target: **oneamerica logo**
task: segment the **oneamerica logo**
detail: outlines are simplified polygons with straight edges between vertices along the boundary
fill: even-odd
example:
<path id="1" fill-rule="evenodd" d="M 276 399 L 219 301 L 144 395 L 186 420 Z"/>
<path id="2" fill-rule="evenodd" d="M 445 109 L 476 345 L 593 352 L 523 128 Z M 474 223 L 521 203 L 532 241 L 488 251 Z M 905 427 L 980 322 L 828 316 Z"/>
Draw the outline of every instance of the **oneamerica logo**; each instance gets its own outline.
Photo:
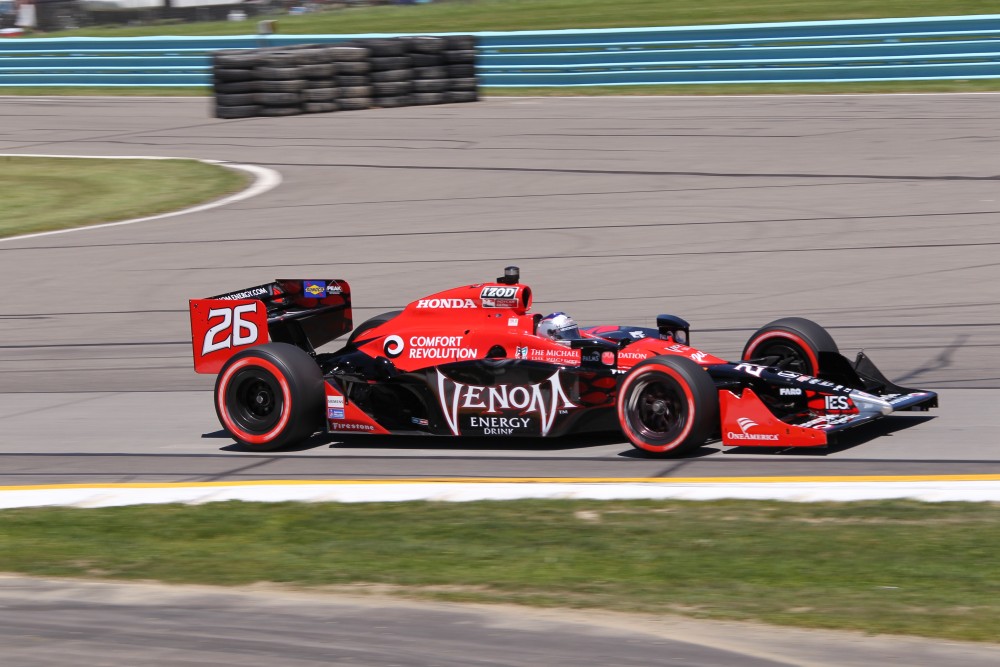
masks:
<path id="1" fill-rule="evenodd" d="M 447 424 L 454 435 L 459 435 L 459 411 L 465 409 L 475 409 L 481 414 L 496 414 L 503 410 L 518 410 L 522 415 L 536 413 L 540 420 L 540 434 L 545 437 L 551 429 L 559 410 L 579 407 L 572 403 L 563 389 L 560 379 L 560 371 L 556 371 L 544 382 L 528 385 L 497 385 L 489 387 L 462 384 L 446 377 L 437 369 L 438 385 L 438 396 Z M 549 386 L 548 398 L 541 390 L 544 386 Z"/>
<path id="2" fill-rule="evenodd" d="M 742 417 L 737 420 L 737 424 L 741 429 L 741 433 L 730 431 L 727 434 L 728 439 L 733 440 L 775 441 L 779 439 L 778 434 L 754 434 L 747 432 L 752 428 L 759 426 L 756 422 L 746 417 Z"/>
<path id="3" fill-rule="evenodd" d="M 417 308 L 430 308 L 434 309 L 439 308 L 462 309 L 467 308 L 476 308 L 476 304 L 472 299 L 450 298 L 435 298 L 433 299 L 422 299 L 417 301 Z"/>

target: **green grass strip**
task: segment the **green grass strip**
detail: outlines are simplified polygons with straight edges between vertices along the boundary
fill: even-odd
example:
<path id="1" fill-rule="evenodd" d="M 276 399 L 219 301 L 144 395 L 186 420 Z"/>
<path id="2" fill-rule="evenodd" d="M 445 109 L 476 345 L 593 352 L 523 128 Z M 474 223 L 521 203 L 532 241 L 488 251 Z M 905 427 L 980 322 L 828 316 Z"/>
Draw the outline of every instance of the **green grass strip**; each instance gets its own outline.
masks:
<path id="1" fill-rule="evenodd" d="M 988 14 L 999 12 L 995 0 L 714 0 L 514 0 L 464 0 L 460 2 L 441 1 L 426 5 L 372 7 L 334 10 L 297 16 L 276 15 L 281 34 L 337 34 L 493 31 L 632 27 L 745 23 Z M 253 34 L 255 22 L 223 22 L 138 26 L 104 26 L 57 33 L 52 36 L 233 35 Z"/>
<path id="2" fill-rule="evenodd" d="M 250 178 L 244 173 L 192 160 L 156 160 L 0 157 L 0 190 L 3 194 L 3 215 L 0 219 L 0 237 L 75 227 L 147 216 L 185 208 L 243 189 Z"/>
<path id="3" fill-rule="evenodd" d="M 1000 507 L 989 504 L 886 502 L 811 504 L 729 501 L 695 503 L 674 501 L 518 501 L 510 502 L 364 504 L 224 503 L 88 509 L 44 508 L 0 511 L 0 570 L 37 575 L 161 580 L 167 582 L 232 585 L 272 582 L 299 587 L 376 585 L 405 595 L 453 600 L 687 614 L 702 618 L 754 620 L 785 625 L 919 635 L 960 640 L 1000 641 Z"/>

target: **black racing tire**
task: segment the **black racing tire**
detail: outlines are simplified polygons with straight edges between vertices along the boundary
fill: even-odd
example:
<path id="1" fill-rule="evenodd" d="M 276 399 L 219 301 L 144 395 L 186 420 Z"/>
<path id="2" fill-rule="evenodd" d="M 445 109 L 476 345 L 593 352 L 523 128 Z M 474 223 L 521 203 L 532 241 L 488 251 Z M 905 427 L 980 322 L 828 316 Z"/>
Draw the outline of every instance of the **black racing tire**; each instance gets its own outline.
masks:
<path id="1" fill-rule="evenodd" d="M 268 117 L 280 117 L 298 115 L 303 113 L 301 106 L 296 105 L 294 106 L 262 106 L 258 115 Z"/>
<path id="2" fill-rule="evenodd" d="M 822 326 L 808 319 L 796 317 L 788 317 L 773 321 L 756 331 L 748 340 L 741 356 L 742 361 L 758 360 L 755 362 L 798 372 L 805 375 L 818 376 L 821 371 L 819 364 L 819 352 L 840 353 L 837 345 L 832 337 Z"/>
<path id="3" fill-rule="evenodd" d="M 308 48 L 301 49 L 297 53 L 298 63 L 303 66 L 318 65 L 324 65 L 329 63 L 330 59 L 327 48 L 320 45 L 312 45 Z"/>
<path id="4" fill-rule="evenodd" d="M 258 91 L 262 93 L 293 93 L 301 91 L 306 88 L 309 82 L 304 79 L 294 79 L 292 80 L 280 80 L 276 81 L 268 80 L 263 80 L 258 82 Z"/>
<path id="5" fill-rule="evenodd" d="M 422 67 L 441 66 L 445 64 L 444 58 L 439 54 L 417 53 L 413 53 L 410 55 L 412 66 L 415 67 Z"/>
<path id="6" fill-rule="evenodd" d="M 415 68 L 413 71 L 413 77 L 415 80 L 426 79 L 444 79 L 449 77 L 446 67 L 441 66 L 429 67 Z"/>
<path id="7" fill-rule="evenodd" d="M 449 77 L 455 79 L 459 79 L 471 77 L 475 77 L 476 73 L 474 64 L 452 64 L 447 66 L 447 72 Z"/>
<path id="8" fill-rule="evenodd" d="M 372 70 L 378 71 L 402 69 L 406 69 L 411 67 L 410 58 L 407 56 L 390 56 L 386 57 L 374 57 L 369 60 Z"/>
<path id="9" fill-rule="evenodd" d="M 296 444 L 306 439 L 322 427 L 324 415 L 324 382 L 322 372 L 313 358 L 300 348 L 284 343 L 270 343 L 237 352 L 221 369 L 215 384 L 215 405 L 218 418 L 224 429 L 243 447 L 257 451 L 268 451 Z"/>
<path id="10" fill-rule="evenodd" d="M 225 82 L 246 81 L 254 79 L 256 75 L 256 70 L 252 69 L 216 68 L 213 71 L 214 80 L 218 82 Z"/>
<path id="11" fill-rule="evenodd" d="M 327 49 L 328 55 L 334 62 L 338 63 L 366 61 L 369 56 L 369 51 L 365 48 L 350 46 L 335 46 Z"/>
<path id="12" fill-rule="evenodd" d="M 213 66 L 217 68 L 251 69 L 259 63 L 259 57 L 253 50 L 222 50 L 213 52 L 212 57 Z"/>
<path id="13" fill-rule="evenodd" d="M 228 106 L 217 105 L 215 108 L 215 117 L 222 119 L 233 119 L 254 117 L 259 115 L 260 107 L 256 105 Z"/>
<path id="14" fill-rule="evenodd" d="M 401 56 L 405 54 L 407 44 L 403 41 L 399 39 L 368 39 L 364 41 L 365 48 L 368 48 L 372 56 L 376 58 Z"/>
<path id="15" fill-rule="evenodd" d="M 395 82 L 373 83 L 373 94 L 377 97 L 395 97 L 401 95 L 408 95 L 413 89 L 413 84 L 408 81 L 399 81 Z"/>
<path id="16" fill-rule="evenodd" d="M 371 98 L 348 98 L 337 100 L 338 108 L 341 111 L 353 111 L 370 109 L 374 103 Z"/>
<path id="17" fill-rule="evenodd" d="M 437 54 L 443 51 L 447 46 L 447 42 L 445 38 L 432 36 L 415 36 L 407 39 L 407 44 L 411 52 L 422 54 Z"/>
<path id="18" fill-rule="evenodd" d="M 256 93 L 255 100 L 258 104 L 270 106 L 280 106 L 299 105 L 303 100 L 302 92 L 292 92 L 280 93 Z"/>
<path id="19" fill-rule="evenodd" d="M 453 91 L 474 91 L 478 89 L 478 79 L 474 78 L 453 78 L 449 80 L 449 89 Z"/>
<path id="20" fill-rule="evenodd" d="M 449 35 L 444 37 L 447 50 L 472 50 L 476 48 L 476 44 L 477 38 L 473 35 Z"/>
<path id="21" fill-rule="evenodd" d="M 299 66 L 300 71 L 305 78 L 312 79 L 331 79 L 335 73 L 335 66 L 331 63 L 327 63 L 321 64 L 316 63 Z"/>
<path id="22" fill-rule="evenodd" d="M 331 87 L 324 88 L 316 88 L 304 90 L 302 93 L 303 99 L 306 102 L 318 103 L 329 102 L 336 99 L 338 94 L 338 89 Z"/>
<path id="23" fill-rule="evenodd" d="M 412 79 L 413 73 L 411 69 L 402 69 L 398 70 L 388 70 L 375 72 L 371 72 L 370 79 L 372 83 L 384 83 L 408 81 Z"/>
<path id="24" fill-rule="evenodd" d="M 431 105 L 445 103 L 445 94 L 441 92 L 422 92 L 420 93 L 414 93 L 411 95 L 412 101 L 414 105 Z"/>
<path id="25" fill-rule="evenodd" d="M 369 73 L 371 68 L 368 62 L 364 61 L 358 61 L 356 62 L 342 62 L 335 65 L 337 75 L 364 75 Z"/>
<path id="26" fill-rule="evenodd" d="M 477 54 L 476 50 L 455 50 L 445 52 L 445 57 L 448 63 L 455 64 L 470 64 L 476 62 Z"/>
<path id="27" fill-rule="evenodd" d="M 472 90 L 452 90 L 444 93 L 446 103 L 465 103 L 478 101 L 479 97 L 478 91 Z"/>
<path id="28" fill-rule="evenodd" d="M 368 331 L 382 325 L 396 317 L 404 311 L 400 310 L 393 310 L 370 318 L 359 325 L 352 331 L 346 342 L 347 347 L 355 346 L 357 340 L 361 337 Z"/>
<path id="29" fill-rule="evenodd" d="M 243 106 L 255 104 L 255 95 L 252 93 L 242 93 L 240 94 L 218 94 L 216 97 L 217 104 L 221 106 Z"/>
<path id="30" fill-rule="evenodd" d="M 371 80 L 369 77 L 361 75 L 350 75 L 346 76 L 339 76 L 336 78 L 336 82 L 339 87 L 349 87 L 368 86 Z"/>
<path id="31" fill-rule="evenodd" d="M 372 94 L 372 90 L 371 86 L 353 86 L 351 87 L 341 87 L 339 90 L 339 94 L 340 98 L 370 98 Z"/>
<path id="32" fill-rule="evenodd" d="M 374 105 L 381 108 L 397 108 L 412 105 L 412 101 L 409 95 L 401 95 L 399 96 L 378 97 L 374 98 Z"/>
<path id="33" fill-rule="evenodd" d="M 292 51 L 285 51 L 280 50 L 276 51 L 265 51 L 259 54 L 258 61 L 260 66 L 278 68 L 282 68 L 295 67 L 299 62 L 298 54 Z"/>
<path id="34" fill-rule="evenodd" d="M 299 67 L 260 67 L 255 70 L 258 79 L 275 81 L 284 80 L 296 80 L 304 78 Z"/>
<path id="35" fill-rule="evenodd" d="M 447 79 L 420 79 L 413 81 L 413 91 L 422 93 L 443 92 L 449 88 L 450 81 Z"/>
<path id="36" fill-rule="evenodd" d="M 625 377 L 619 389 L 617 401 L 617 415 L 622 431 L 634 447 L 656 456 L 678 456 L 690 453 L 702 446 L 719 426 L 719 404 L 716 386 L 704 368 L 689 358 L 674 356 L 657 356 L 642 362 L 634 367 Z"/>
<path id="37" fill-rule="evenodd" d="M 324 102 L 307 102 L 303 104 L 303 109 L 305 113 L 322 113 L 338 111 L 339 108 L 336 102 L 330 101 Z"/>
<path id="38" fill-rule="evenodd" d="M 259 91 L 259 81 L 254 80 L 250 81 L 224 82 L 215 82 L 214 89 L 217 94 L 231 94 L 250 93 Z"/>

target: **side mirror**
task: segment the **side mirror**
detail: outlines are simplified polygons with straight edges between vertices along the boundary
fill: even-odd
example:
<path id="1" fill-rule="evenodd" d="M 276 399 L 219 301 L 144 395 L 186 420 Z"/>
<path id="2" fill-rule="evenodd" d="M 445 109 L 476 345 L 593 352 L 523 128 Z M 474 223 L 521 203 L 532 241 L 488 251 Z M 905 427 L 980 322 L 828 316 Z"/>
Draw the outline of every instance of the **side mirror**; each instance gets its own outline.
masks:
<path id="1" fill-rule="evenodd" d="M 673 315 L 663 314 L 659 314 L 656 320 L 658 331 L 662 339 L 671 338 L 676 342 L 683 345 L 690 345 L 690 326 L 688 322 L 681 318 Z"/>

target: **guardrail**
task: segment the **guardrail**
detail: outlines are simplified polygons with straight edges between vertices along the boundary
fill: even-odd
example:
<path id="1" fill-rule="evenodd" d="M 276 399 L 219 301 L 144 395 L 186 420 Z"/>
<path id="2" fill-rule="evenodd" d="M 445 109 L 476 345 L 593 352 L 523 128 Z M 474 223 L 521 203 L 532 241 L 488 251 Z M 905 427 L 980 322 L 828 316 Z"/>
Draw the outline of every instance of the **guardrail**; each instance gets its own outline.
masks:
<path id="1" fill-rule="evenodd" d="M 1000 78 L 1000 15 L 621 29 L 477 33 L 479 48 L 477 72 L 484 87 L 542 87 L 618 85 L 868 81 Z M 331 44 L 362 38 L 399 36 L 370 33 L 366 35 L 278 35 L 225 37 L 61 38 L 0 40 L 0 86 L 208 86 L 211 82 L 209 53 L 213 50 L 287 45 L 307 42 Z"/>

